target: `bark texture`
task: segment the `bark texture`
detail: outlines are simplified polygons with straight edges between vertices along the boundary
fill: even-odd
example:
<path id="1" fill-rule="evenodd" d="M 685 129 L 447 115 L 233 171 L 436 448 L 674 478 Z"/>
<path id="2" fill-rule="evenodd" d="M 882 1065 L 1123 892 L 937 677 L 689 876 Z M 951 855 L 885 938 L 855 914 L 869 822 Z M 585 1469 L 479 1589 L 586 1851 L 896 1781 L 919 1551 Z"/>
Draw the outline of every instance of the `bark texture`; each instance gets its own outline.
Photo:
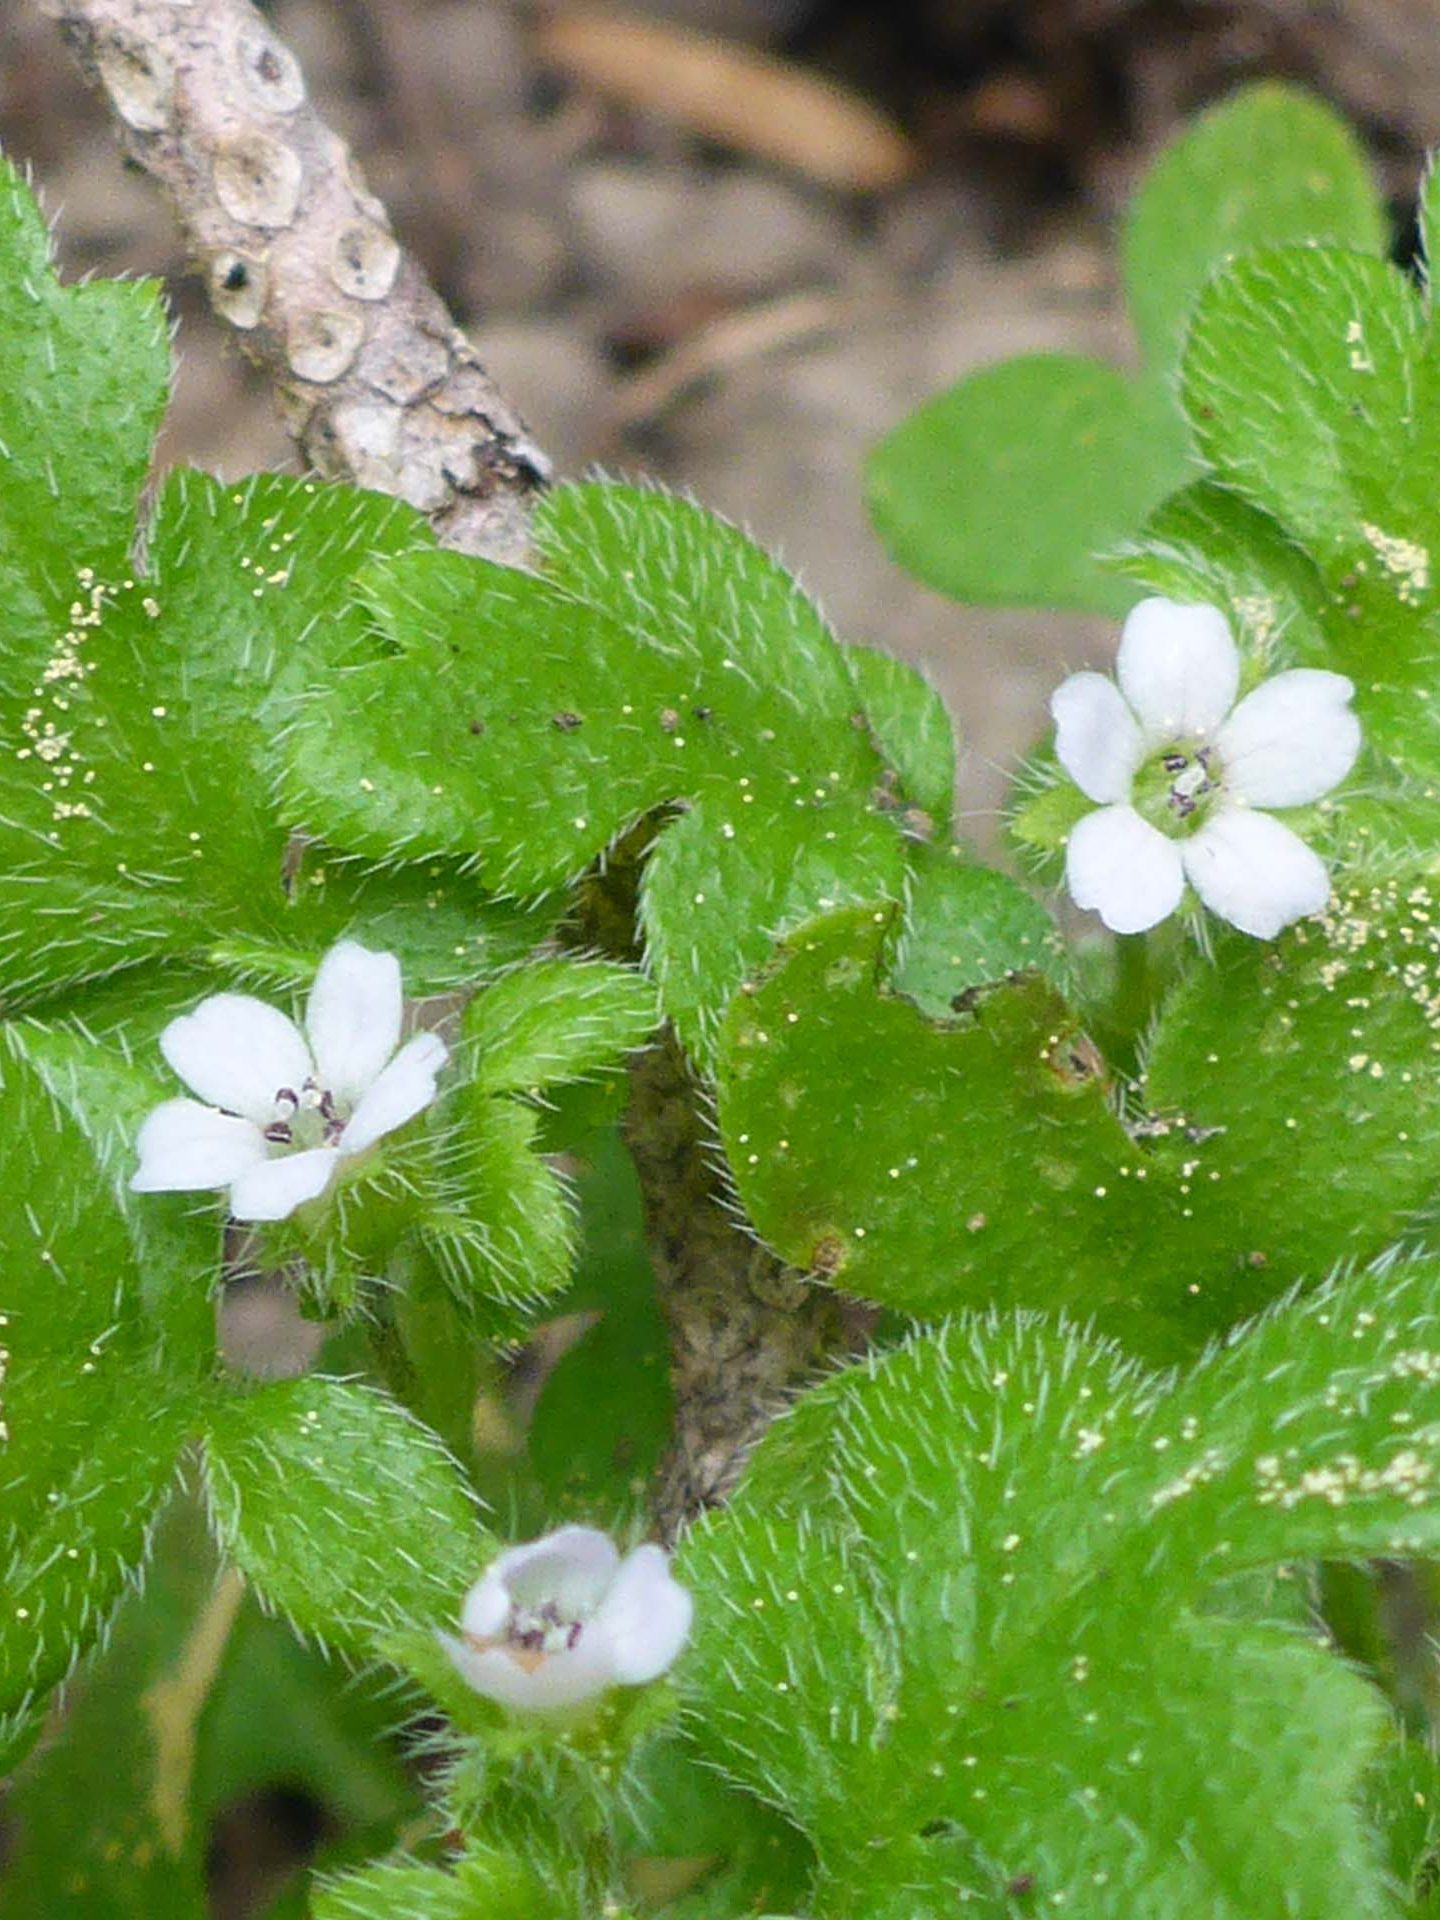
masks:
<path id="1" fill-rule="evenodd" d="M 46 0 L 92 81 L 105 91 L 129 155 L 166 188 L 214 307 L 270 378 L 305 462 L 319 473 L 401 497 L 429 517 L 445 544 L 496 559 L 518 561 L 525 551 L 528 500 L 548 476 L 548 465 L 412 258 L 395 241 L 384 207 L 367 189 L 350 152 L 311 105 L 300 64 L 248 0 Z"/>
<path id="2" fill-rule="evenodd" d="M 708 1144 L 699 1089 L 677 1042 L 667 1030 L 656 1047 L 632 1062 L 628 1140 L 645 1200 L 647 1235 L 671 1335 L 672 1375 L 677 1407 L 676 1433 L 656 1490 L 654 1508 L 662 1534 L 670 1540 L 690 1517 L 723 1501 L 740 1469 L 745 1451 L 763 1432 L 789 1390 L 843 1334 L 835 1297 L 808 1282 L 744 1232 L 723 1201 Z"/>

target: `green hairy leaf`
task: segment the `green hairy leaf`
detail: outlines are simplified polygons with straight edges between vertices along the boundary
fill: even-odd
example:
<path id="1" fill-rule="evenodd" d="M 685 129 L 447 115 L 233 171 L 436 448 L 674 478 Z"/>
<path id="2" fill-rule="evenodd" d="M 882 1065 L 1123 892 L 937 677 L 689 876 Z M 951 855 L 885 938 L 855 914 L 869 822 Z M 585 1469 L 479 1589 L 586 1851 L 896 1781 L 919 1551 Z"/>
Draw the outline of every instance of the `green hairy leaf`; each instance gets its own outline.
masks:
<path id="1" fill-rule="evenodd" d="M 1197 961 L 1162 1013 L 1138 1090 L 1145 1109 L 1119 1113 L 1103 1060 L 1057 993 L 1034 971 L 962 1000 L 947 1019 L 939 993 L 912 1006 L 882 973 L 889 909 L 835 914 L 802 930 L 730 1012 L 718 1078 L 720 1130 L 738 1193 L 757 1230 L 789 1261 L 848 1291 L 920 1314 L 994 1301 L 1098 1315 L 1136 1350 L 1171 1358 L 1253 1311 L 1297 1278 L 1321 1279 L 1339 1258 L 1370 1259 L 1399 1239 L 1431 1245 L 1433 1131 L 1440 1117 L 1435 1077 L 1416 1066 L 1431 1050 L 1434 1022 L 1429 893 L 1393 887 L 1340 897 L 1328 916 L 1295 929 L 1273 949 L 1237 937 L 1215 963 Z M 1295 1192 L 1325 1192 L 1324 1209 L 1292 1205 Z"/>
<path id="2" fill-rule="evenodd" d="M 477 1058 L 473 1081 L 477 1092 L 489 1095 L 532 1093 L 599 1073 L 644 1043 L 658 1021 L 653 991 L 643 977 L 626 967 L 605 963 L 547 959 L 508 974 L 475 998 L 467 1009 L 463 1031 Z"/>
<path id="3" fill-rule="evenodd" d="M 964 861 L 960 848 L 917 850 L 912 885 L 896 940 L 890 975 L 891 989 L 911 999 L 931 1018 L 947 1019 L 979 989 L 1016 973 L 1037 969 L 1063 987 L 1066 972 L 1061 939 L 1049 912 L 1012 880 L 996 870 Z"/>
<path id="4" fill-rule="evenodd" d="M 1142 1374 L 1113 1347 L 1059 1326 L 1003 1318 L 954 1324 L 821 1386 L 763 1444 L 730 1512 L 710 1518 L 686 1542 L 679 1570 L 717 1611 L 686 1668 L 694 1736 L 715 1764 L 798 1820 L 822 1851 L 817 1915 L 952 1911 L 959 1888 L 986 1902 L 1023 1890 L 1090 1915 L 1388 1913 L 1355 1795 L 1380 1731 L 1380 1703 L 1357 1678 L 1293 1628 L 1212 1610 L 1213 1582 L 1300 1555 L 1433 1551 L 1440 1508 L 1440 1369 L 1431 1350 L 1440 1278 L 1429 1263 L 1358 1276 L 1272 1314 L 1174 1386 Z"/>
<path id="5" fill-rule="evenodd" d="M 542 1157 L 540 1101 L 553 1089 L 601 1075 L 646 1041 L 658 1021 L 653 988 L 640 974 L 617 964 L 559 959 L 540 961 L 505 976 L 469 1002 L 462 1021 L 462 1053 L 470 1072 L 440 1109 L 435 1149 L 436 1181 L 418 1219 L 419 1243 L 465 1316 L 494 1335 L 562 1288 L 569 1276 L 575 1241 L 574 1209 L 561 1177 Z"/>
<path id="6" fill-rule="evenodd" d="M 540 506 L 534 531 L 542 571 L 532 576 L 452 554 L 417 553 L 372 571 L 363 581 L 379 634 L 328 648 L 326 677 L 301 708 L 289 738 L 291 784 L 299 807 L 330 840 L 372 860 L 438 855 L 469 860 L 482 883 L 499 892 L 531 896 L 575 878 L 645 813 L 676 804 L 684 816 L 663 830 L 646 872 L 641 908 L 650 963 L 666 1010 L 690 1046 L 704 1055 L 719 1011 L 775 934 L 826 904 L 901 891 L 907 774 L 922 781 L 921 799 L 944 810 L 949 762 L 928 693 L 904 673 L 863 668 L 859 690 L 842 649 L 791 579 L 732 528 L 676 498 L 593 484 L 560 490 Z M 874 687 L 882 732 L 899 705 L 924 711 L 926 727 L 902 769 L 877 754 L 862 697 Z"/>
<path id="7" fill-rule="evenodd" d="M 1389 855 L 1422 871 L 1434 834 L 1440 739 L 1430 699 L 1439 655 L 1433 558 L 1439 538 L 1440 414 L 1436 402 L 1431 314 L 1404 275 L 1380 261 L 1334 249 L 1266 251 L 1241 261 L 1214 282 L 1199 305 L 1184 367 L 1184 397 L 1199 443 L 1227 488 L 1250 506 L 1249 527 L 1271 526 L 1250 547 L 1271 555 L 1281 540 L 1300 550 L 1283 568 L 1267 565 L 1278 609 L 1295 611 L 1280 629 L 1283 645 L 1300 664 L 1327 666 L 1352 676 L 1368 749 L 1370 790 L 1350 812 L 1351 854 L 1373 867 Z M 1226 579 L 1254 562 L 1235 553 L 1224 522 L 1184 529 L 1184 547 L 1191 564 Z"/>
<path id="8" fill-rule="evenodd" d="M 0 161 L 0 324 L 7 370 L 0 401 L 0 584 L 7 615 L 0 702 L 0 1002 L 30 1001 L 143 959 L 210 952 L 261 977 L 284 973 L 276 955 L 298 948 L 308 962 L 345 929 L 373 937 L 384 930 L 409 964 L 412 986 L 453 984 L 525 949 L 528 917 L 491 909 L 452 862 L 408 875 L 366 876 L 291 840 L 303 820 L 278 816 L 270 794 L 285 700 L 306 677 L 317 627 L 354 630 L 361 620 L 348 581 L 362 561 L 429 542 L 423 521 L 396 501 L 280 476 L 261 476 L 234 488 L 190 472 L 171 476 L 146 519 L 136 517 L 170 377 L 165 318 L 155 286 L 109 283 L 63 289 L 54 278 L 43 221 L 14 171 Z"/>
<path id="9" fill-rule="evenodd" d="M 266 1603 L 284 1612 L 301 1632 L 352 1656 L 373 1655 L 398 1629 L 448 1624 L 487 1554 L 487 1538 L 461 1475 L 430 1434 L 394 1403 L 376 1391 L 321 1377 L 272 1384 L 214 1409 L 205 1435 L 205 1476 L 213 1527 L 227 1557 L 243 1571 Z"/>
<path id="10" fill-rule="evenodd" d="M 1260 246 L 1328 240 L 1377 256 L 1386 245 L 1385 224 L 1363 156 L 1349 130 L 1323 105 L 1285 86 L 1269 83 L 1242 92 L 1194 122 L 1162 157 L 1140 191 L 1123 237 L 1122 253 L 1129 306 L 1145 365 L 1136 377 L 1070 355 L 1038 354 L 983 368 L 919 410 L 875 449 L 868 470 L 869 501 L 874 522 L 896 559 L 927 583 L 961 600 L 1122 612 L 1136 595 L 1097 558 L 1136 531 L 1149 512 L 1194 470 L 1186 424 L 1174 401 L 1174 376 L 1193 304 L 1214 271 L 1238 253 Z"/>
<path id="11" fill-rule="evenodd" d="M 98 1632 L 145 1556 L 148 1534 L 206 1396 L 213 1338 L 211 1290 L 220 1252 L 217 1222 L 189 1212 L 183 1199 L 147 1204 L 127 1192 L 133 1125 L 157 1096 L 154 1078 L 118 1055 L 107 1058 L 77 1030 L 14 1021 L 0 1030 L 0 1091 L 6 1118 L 0 1130 L 0 1186 L 9 1198 L 0 1215 L 0 1419 L 5 1470 L 0 1519 L 0 1722 L 48 1690 Z"/>
<path id="12" fill-rule="evenodd" d="M 400 1861 L 381 1864 L 331 1882 L 316 1893 L 311 1910 L 314 1920 L 396 1920 L 402 1913 L 409 1920 L 532 1920 L 540 1912 L 564 1920 L 579 1910 L 526 1863 L 494 1850 L 475 1850 L 460 1858 L 453 1871 Z"/>
<path id="13" fill-rule="evenodd" d="M 916 668 L 891 655 L 870 648 L 853 646 L 846 649 L 845 659 L 871 734 L 901 792 L 926 814 L 932 827 L 943 828 L 950 815 L 956 773 L 954 723 L 943 701 Z"/>

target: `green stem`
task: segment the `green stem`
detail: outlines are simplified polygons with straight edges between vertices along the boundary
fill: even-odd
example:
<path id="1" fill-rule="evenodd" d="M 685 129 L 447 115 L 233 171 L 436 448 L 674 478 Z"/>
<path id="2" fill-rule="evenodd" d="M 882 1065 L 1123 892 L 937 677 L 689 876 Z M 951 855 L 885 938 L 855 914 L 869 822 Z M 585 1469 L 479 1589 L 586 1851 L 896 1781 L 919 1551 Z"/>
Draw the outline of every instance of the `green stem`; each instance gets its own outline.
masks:
<path id="1" fill-rule="evenodd" d="M 416 1369 L 396 1317 L 393 1297 L 387 1289 L 375 1288 L 363 1322 L 375 1371 L 394 1397 L 412 1412 L 419 1414 L 419 1381 Z"/>
<path id="2" fill-rule="evenodd" d="M 1116 1024 L 1132 1033 L 1137 1031 L 1150 1010 L 1154 995 L 1151 939 L 1148 933 L 1117 935 L 1115 1011 Z"/>

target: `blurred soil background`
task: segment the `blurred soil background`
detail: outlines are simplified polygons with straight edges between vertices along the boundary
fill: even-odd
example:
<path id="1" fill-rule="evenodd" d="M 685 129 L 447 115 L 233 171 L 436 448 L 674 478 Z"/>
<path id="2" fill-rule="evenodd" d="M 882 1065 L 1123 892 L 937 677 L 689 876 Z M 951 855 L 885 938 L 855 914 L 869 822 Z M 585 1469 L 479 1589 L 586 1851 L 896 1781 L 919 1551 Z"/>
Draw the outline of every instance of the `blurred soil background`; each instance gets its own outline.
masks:
<path id="1" fill-rule="evenodd" d="M 986 841 L 1009 764 L 1040 732 L 1045 697 L 1064 667 L 1114 644 L 1103 623 L 1046 614 L 957 609 L 906 579 L 869 532 L 860 497 L 865 450 L 918 403 L 979 364 L 1032 349 L 1072 349 L 1126 362 L 1131 348 L 1113 260 L 1114 223 L 1139 172 L 1183 120 L 1242 81 L 1268 74 L 1304 81 L 1357 121 L 1406 233 L 1422 152 L 1440 138 L 1440 0 L 1190 0 L 631 0 L 628 21 L 491 0 L 276 0 L 264 10 L 301 59 L 320 108 L 350 140 L 376 192 L 562 473 L 648 471 L 742 522 L 797 569 L 847 639 L 884 643 L 924 665 L 949 698 L 966 748 L 961 801 L 971 833 Z M 166 280 L 177 325 L 177 395 L 162 454 L 232 476 L 291 460 L 267 394 L 208 312 L 158 192 L 121 160 L 105 116 L 34 0 L 0 5 L 0 141 L 42 190 L 66 274 L 149 274 Z M 252 1916 L 318 1839 L 310 1809 L 243 1807 L 218 1837 L 213 1870 L 217 1920 Z M 260 1301 L 249 1327 L 259 1366 L 273 1342 Z M 696 67 L 722 104 L 697 113 Z M 675 35 L 717 36 L 707 49 Z"/>

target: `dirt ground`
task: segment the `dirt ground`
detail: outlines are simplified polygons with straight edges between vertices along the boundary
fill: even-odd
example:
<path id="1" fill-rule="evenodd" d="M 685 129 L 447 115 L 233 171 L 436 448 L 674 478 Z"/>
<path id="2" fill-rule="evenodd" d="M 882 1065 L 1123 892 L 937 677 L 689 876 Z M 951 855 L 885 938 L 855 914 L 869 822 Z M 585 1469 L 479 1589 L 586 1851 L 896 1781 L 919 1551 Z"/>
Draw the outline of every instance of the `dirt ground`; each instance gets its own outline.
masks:
<path id="1" fill-rule="evenodd" d="M 1009 765 L 1040 733 L 1046 694 L 1066 667 L 1113 644 L 1104 623 L 1051 615 L 956 608 L 912 582 L 889 562 L 863 516 L 859 472 L 869 445 L 915 406 L 972 367 L 1028 349 L 1064 347 L 1124 362 L 1131 350 L 1108 235 L 1145 158 L 1195 108 L 1261 72 L 1303 78 L 1360 120 L 1403 220 L 1423 147 L 1440 137 L 1440 0 L 1256 1 L 1150 0 L 629 0 L 651 20 L 695 26 L 764 52 L 783 75 L 830 75 L 878 113 L 908 149 L 907 177 L 881 188 L 834 187 L 797 104 L 789 158 L 765 157 L 763 128 L 717 140 L 686 127 L 661 58 L 644 97 L 622 105 L 546 57 L 546 16 L 503 0 L 275 0 L 265 10 L 303 61 L 313 96 L 351 141 L 375 189 L 563 473 L 647 471 L 742 522 L 798 570 L 846 638 L 886 644 L 926 666 L 950 700 L 964 748 L 961 806 L 971 833 L 985 842 Z M 0 145 L 30 170 L 56 223 L 64 272 L 163 276 L 176 314 L 177 390 L 161 456 L 234 475 L 291 461 L 272 407 L 190 282 L 171 217 L 148 181 L 122 164 L 100 105 L 87 94 L 36 0 L 0 6 Z M 262 1823 L 242 1836 L 216 1910 L 237 1919 L 253 1907 Z"/>

